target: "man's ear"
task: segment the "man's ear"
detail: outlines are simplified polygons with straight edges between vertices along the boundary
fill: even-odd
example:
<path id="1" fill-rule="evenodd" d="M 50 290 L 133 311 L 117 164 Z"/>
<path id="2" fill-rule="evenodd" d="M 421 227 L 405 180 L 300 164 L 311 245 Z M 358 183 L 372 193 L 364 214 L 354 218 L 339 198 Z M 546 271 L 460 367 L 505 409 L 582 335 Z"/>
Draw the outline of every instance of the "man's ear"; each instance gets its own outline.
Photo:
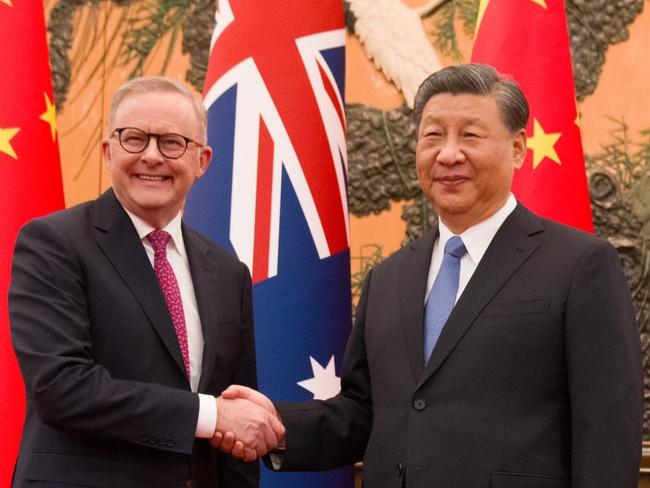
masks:
<path id="1" fill-rule="evenodd" d="M 199 161 L 199 165 L 197 169 L 196 177 L 201 178 L 207 171 L 212 160 L 213 154 L 212 148 L 206 145 L 200 148 Z"/>
<path id="2" fill-rule="evenodd" d="M 513 158 L 515 169 L 519 169 L 523 164 L 527 151 L 527 137 L 525 129 L 521 129 L 514 134 L 512 146 Z"/>
<path id="3" fill-rule="evenodd" d="M 104 139 L 101 144 L 102 152 L 104 160 L 104 162 L 109 169 L 111 165 L 112 157 L 110 142 L 108 139 Z"/>

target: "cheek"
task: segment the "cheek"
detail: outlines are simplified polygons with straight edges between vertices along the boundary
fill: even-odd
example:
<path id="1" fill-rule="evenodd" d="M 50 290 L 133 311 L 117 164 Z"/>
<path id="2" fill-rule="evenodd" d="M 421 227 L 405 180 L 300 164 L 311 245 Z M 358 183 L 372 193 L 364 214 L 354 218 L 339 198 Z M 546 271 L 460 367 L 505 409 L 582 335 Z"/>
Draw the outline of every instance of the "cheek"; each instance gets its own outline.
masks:
<path id="1" fill-rule="evenodd" d="M 109 164 L 108 162 L 108 167 L 109 171 L 113 178 L 117 178 L 118 179 L 123 177 L 125 170 L 124 172 L 124 167 L 119 160 L 120 159 L 113 159 Z"/>
<path id="2" fill-rule="evenodd" d="M 431 166 L 425 162 L 416 162 L 416 175 L 419 183 L 422 188 L 428 188 L 431 183 Z"/>
<path id="3" fill-rule="evenodd" d="M 512 181 L 512 168 L 505 165 L 501 162 L 493 162 L 495 163 L 488 166 L 477 172 L 476 178 L 478 190 L 487 193 L 500 194 L 505 191 L 509 191 Z"/>
<path id="4" fill-rule="evenodd" d="M 416 149 L 416 155 L 415 160 L 416 166 L 416 170 L 418 177 L 423 178 L 428 178 L 430 170 L 433 164 L 434 158 L 433 153 L 433 149 L 429 147 L 425 147 Z"/>

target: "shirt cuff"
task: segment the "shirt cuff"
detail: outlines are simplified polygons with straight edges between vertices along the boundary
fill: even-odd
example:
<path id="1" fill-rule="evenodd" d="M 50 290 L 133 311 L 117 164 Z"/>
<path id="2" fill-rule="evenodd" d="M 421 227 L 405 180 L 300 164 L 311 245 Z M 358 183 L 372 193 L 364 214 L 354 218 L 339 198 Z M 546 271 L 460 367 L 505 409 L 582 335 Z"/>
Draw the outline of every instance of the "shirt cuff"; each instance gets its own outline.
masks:
<path id="1" fill-rule="evenodd" d="M 284 461 L 284 457 L 285 455 L 284 450 L 276 450 L 269 452 L 269 457 L 271 462 L 271 466 L 274 471 L 279 471 L 281 468 Z"/>
<path id="2" fill-rule="evenodd" d="M 200 403 L 199 406 L 199 412 L 196 429 L 195 437 L 200 438 L 212 438 L 214 435 L 217 423 L 217 402 L 214 396 L 202 394 L 198 394 Z"/>

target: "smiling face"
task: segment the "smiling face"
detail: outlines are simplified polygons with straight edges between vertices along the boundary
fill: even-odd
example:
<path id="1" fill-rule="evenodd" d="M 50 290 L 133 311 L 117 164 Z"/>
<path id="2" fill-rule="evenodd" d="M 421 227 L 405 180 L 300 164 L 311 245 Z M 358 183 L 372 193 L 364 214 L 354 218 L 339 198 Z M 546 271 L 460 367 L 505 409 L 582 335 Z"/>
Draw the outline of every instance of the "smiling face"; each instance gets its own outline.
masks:
<path id="1" fill-rule="evenodd" d="M 153 134 L 174 133 L 183 135 L 197 141 L 202 141 L 202 127 L 191 100 L 180 93 L 163 91 L 130 93 L 121 102 L 114 113 L 108 139 L 102 142 L 103 154 L 112 179 L 112 185 L 117 198 L 124 207 L 156 228 L 164 227 L 179 212 L 194 181 L 206 172 L 213 153 L 208 146 L 200 147 L 190 142 L 185 153 L 178 159 L 165 158 L 158 150 L 155 137 L 151 137 L 148 145 L 143 152 L 136 154 L 129 153 L 121 147 L 115 128 L 134 127 Z"/>
<path id="2" fill-rule="evenodd" d="M 506 201 L 510 191 L 514 172 L 523 162 L 526 152 L 526 137 L 524 129 L 512 132 L 505 126 L 496 99 L 492 96 L 442 93 L 432 96 L 423 108 L 416 149 L 416 171 L 423 192 L 429 196 L 437 213 L 444 222 L 456 235 L 486 219 L 496 212 Z"/>

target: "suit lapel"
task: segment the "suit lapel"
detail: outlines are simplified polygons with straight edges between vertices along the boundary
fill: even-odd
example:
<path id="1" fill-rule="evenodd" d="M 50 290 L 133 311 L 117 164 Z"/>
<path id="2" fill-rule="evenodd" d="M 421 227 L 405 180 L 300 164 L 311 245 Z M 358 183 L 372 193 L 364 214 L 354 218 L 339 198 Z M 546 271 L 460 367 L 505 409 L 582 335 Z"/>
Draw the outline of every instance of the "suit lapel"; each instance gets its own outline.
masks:
<path id="1" fill-rule="evenodd" d="M 179 345 L 164 297 L 139 237 L 130 219 L 117 200 L 112 190 L 108 190 L 91 205 L 91 222 L 95 230 L 96 239 L 99 246 L 129 289 L 138 301 L 159 336 L 174 359 L 183 375 L 185 371 Z"/>
<path id="2" fill-rule="evenodd" d="M 539 246 L 538 242 L 530 236 L 543 230 L 540 219 L 519 204 L 503 224 L 493 239 L 453 310 L 435 346 L 430 359 L 417 385 L 419 387 L 437 370 L 471 326 L 482 311 L 511 277 Z"/>
<path id="3" fill-rule="evenodd" d="M 218 319 L 218 309 L 216 305 L 219 295 L 219 266 L 211 257 L 209 246 L 194 233 L 183 225 L 183 234 L 191 272 L 197 304 L 203 332 L 204 344 L 202 363 L 202 371 L 198 391 L 204 391 L 212 378 L 216 356 L 218 352 L 216 335 Z"/>
<path id="4" fill-rule="evenodd" d="M 438 234 L 437 230 L 428 234 L 421 239 L 412 243 L 404 256 L 400 266 L 399 279 L 399 308 L 410 364 L 416 382 L 420 377 L 424 368 L 424 358 L 423 354 L 424 334 L 423 330 L 424 316 L 424 302 L 429 269 L 432 253 L 433 245 Z"/>

